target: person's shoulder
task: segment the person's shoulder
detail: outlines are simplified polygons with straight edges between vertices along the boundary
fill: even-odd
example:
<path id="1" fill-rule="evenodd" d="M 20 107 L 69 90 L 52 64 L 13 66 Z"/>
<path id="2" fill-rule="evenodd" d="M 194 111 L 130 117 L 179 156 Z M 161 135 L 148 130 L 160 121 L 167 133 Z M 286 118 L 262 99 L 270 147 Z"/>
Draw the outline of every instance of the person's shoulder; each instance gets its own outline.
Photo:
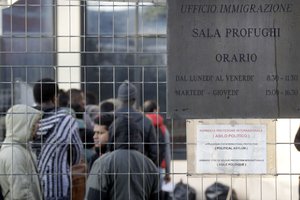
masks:
<path id="1" fill-rule="evenodd" d="M 68 110 L 64 109 L 60 109 L 62 108 L 58 109 L 56 113 L 56 117 L 61 119 L 62 120 L 70 120 L 75 121 L 77 120 L 73 117 L 72 112 L 71 114 Z"/>
<path id="2" fill-rule="evenodd" d="M 21 147 L 21 149 L 19 145 L 6 145 L 6 146 L 1 148 L 0 153 L 0 160 L 3 162 L 8 163 L 12 163 L 16 164 L 21 163 L 25 161 L 26 163 L 26 150 Z"/>
<path id="3" fill-rule="evenodd" d="M 145 166 L 148 166 L 148 169 L 151 171 L 155 172 L 157 171 L 157 167 L 150 158 L 149 158 L 140 152 L 135 150 L 130 150 L 131 156 L 133 156 L 138 159 L 141 160 L 141 163 L 144 163 Z"/>
<path id="4" fill-rule="evenodd" d="M 94 161 L 93 166 L 93 168 L 97 168 L 101 169 L 99 168 L 103 169 L 104 165 L 108 165 L 109 164 L 111 159 L 113 158 L 111 157 L 113 152 L 108 152 L 102 155 Z"/>

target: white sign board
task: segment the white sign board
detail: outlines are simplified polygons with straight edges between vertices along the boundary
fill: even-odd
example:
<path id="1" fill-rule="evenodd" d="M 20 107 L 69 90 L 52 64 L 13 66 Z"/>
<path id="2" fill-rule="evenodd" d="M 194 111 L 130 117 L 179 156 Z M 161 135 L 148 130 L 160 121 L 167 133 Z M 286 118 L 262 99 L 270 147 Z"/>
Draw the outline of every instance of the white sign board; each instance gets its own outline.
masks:
<path id="1" fill-rule="evenodd" d="M 266 125 L 197 125 L 197 142 L 196 159 L 197 157 L 196 167 L 197 173 L 209 173 L 252 174 L 267 174 L 267 146 L 266 148 L 267 134 Z"/>

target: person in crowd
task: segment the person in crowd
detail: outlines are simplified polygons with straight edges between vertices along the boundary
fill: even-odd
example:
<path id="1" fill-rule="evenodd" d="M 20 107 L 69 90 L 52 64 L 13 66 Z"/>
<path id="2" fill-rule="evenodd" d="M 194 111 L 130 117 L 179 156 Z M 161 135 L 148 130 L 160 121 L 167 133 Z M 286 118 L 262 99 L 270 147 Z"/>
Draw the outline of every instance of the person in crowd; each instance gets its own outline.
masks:
<path id="1" fill-rule="evenodd" d="M 38 108 L 44 112 L 43 117 L 39 122 L 39 127 L 34 144 L 35 149 L 38 159 L 38 170 L 41 176 L 44 195 L 46 200 L 69 200 L 71 191 L 70 176 L 70 170 L 71 166 L 79 163 L 81 158 L 82 149 L 83 145 L 79 136 L 78 127 L 75 119 L 64 109 L 58 108 L 56 103 L 58 87 L 54 80 L 47 78 L 38 81 L 33 88 L 34 99 Z"/>
<path id="2" fill-rule="evenodd" d="M 75 111 L 71 108 L 69 106 L 69 96 L 63 89 L 59 89 L 58 94 L 58 107 L 61 107 L 59 108 L 64 109 L 74 117 L 76 117 L 75 115 Z"/>
<path id="3" fill-rule="evenodd" d="M 109 101 L 103 101 L 105 102 L 101 102 L 100 105 L 100 109 L 101 113 L 106 113 L 111 112 L 112 114 L 115 109 L 115 106 L 113 102 Z"/>
<path id="4" fill-rule="evenodd" d="M 19 199 L 42 200 L 43 198 L 40 182 L 36 166 L 36 159 L 31 150 L 30 142 L 35 136 L 38 125 L 38 121 L 40 120 L 42 113 L 39 111 L 28 106 L 19 104 L 11 107 L 7 112 L 5 121 L 6 125 L 6 136 L 0 151 L 0 172 L 1 176 L 0 180 L 1 192 L 5 200 L 14 199 Z"/>
<path id="5" fill-rule="evenodd" d="M 159 139 L 159 150 L 158 148 L 159 156 L 159 163 L 161 178 L 161 183 L 163 182 L 162 181 L 169 182 L 170 182 L 170 166 L 171 158 L 170 141 L 170 137 L 169 132 L 166 125 L 164 124 L 164 120 L 162 116 L 159 113 L 159 108 L 154 100 L 146 100 L 143 105 L 144 113 L 151 121 L 156 130 L 157 136 Z M 167 197 L 168 195 L 161 191 L 161 199 L 168 199 Z"/>
<path id="6" fill-rule="evenodd" d="M 110 126 L 114 120 L 114 116 L 111 114 L 106 113 L 100 115 L 95 119 L 94 134 L 93 139 L 95 146 L 96 155 L 92 158 L 90 163 L 89 164 L 89 168 L 90 170 L 95 160 L 105 153 L 106 153 L 107 149 L 107 144 L 109 137 L 109 128 Z"/>
<path id="7" fill-rule="evenodd" d="M 86 105 L 85 109 L 86 111 L 86 116 L 87 114 L 92 122 L 91 125 L 92 123 L 92 127 L 94 127 L 95 123 L 94 125 L 94 121 L 98 116 L 100 112 L 100 108 L 99 105 L 95 105 L 89 104 L 91 105 Z"/>
<path id="8" fill-rule="evenodd" d="M 95 119 L 99 114 L 100 112 L 99 103 L 95 94 L 89 91 L 88 90 L 85 94 L 86 103 L 85 108 L 86 113 L 91 120 L 92 126 L 94 126 L 94 123 L 93 123 Z"/>
<path id="9" fill-rule="evenodd" d="M 85 97 L 86 101 L 86 105 L 95 105 L 99 104 L 99 103 L 96 96 L 93 92 L 89 91 L 87 91 L 85 95 L 86 99 Z"/>
<path id="10" fill-rule="evenodd" d="M 69 103 L 70 103 L 69 107 L 71 107 L 75 112 L 76 120 L 79 127 L 79 132 L 81 140 L 82 141 L 84 146 L 84 150 L 82 156 L 86 163 L 89 163 L 95 152 L 93 150 L 94 145 L 93 142 L 93 128 L 94 124 L 89 116 L 85 111 L 85 103 L 86 105 L 84 94 L 81 90 L 73 88 L 67 92 L 69 96 Z"/>
<path id="11" fill-rule="evenodd" d="M 80 128 L 91 130 L 93 129 L 93 126 L 91 121 L 85 113 L 85 100 L 84 93 L 79 89 L 71 88 L 73 89 L 68 90 L 67 93 L 69 96 L 69 103 L 68 107 L 72 108 L 75 112 L 76 118 Z"/>
<path id="12" fill-rule="evenodd" d="M 143 140 L 141 144 L 144 144 L 142 150 L 143 148 L 143 153 L 147 156 L 158 166 L 157 143 L 156 135 L 155 130 L 150 120 L 146 117 L 139 111 L 134 108 L 134 105 L 136 101 L 137 95 L 137 90 L 136 86 L 131 83 L 127 81 L 125 81 L 119 86 L 117 96 L 118 99 L 121 103 L 120 108 L 116 110 L 116 116 L 118 117 L 121 115 L 128 114 L 130 119 L 133 120 L 141 131 Z"/>
<path id="13" fill-rule="evenodd" d="M 141 151 L 139 143 L 142 142 L 142 134 L 140 129 L 134 121 L 129 119 L 127 115 L 117 116 L 116 119 L 109 129 L 109 142 L 107 147 L 109 152 L 105 154 L 96 160 L 93 166 L 87 181 L 86 196 L 86 200 L 99 200 L 103 199 L 126 200 L 139 199 L 148 200 L 154 200 L 158 199 L 159 185 L 159 179 L 158 170 L 155 164 L 148 158 L 139 151 Z"/>
<path id="14" fill-rule="evenodd" d="M 68 107 L 69 103 L 69 97 L 67 93 L 62 89 L 59 89 L 58 94 L 58 103 L 59 107 Z"/>

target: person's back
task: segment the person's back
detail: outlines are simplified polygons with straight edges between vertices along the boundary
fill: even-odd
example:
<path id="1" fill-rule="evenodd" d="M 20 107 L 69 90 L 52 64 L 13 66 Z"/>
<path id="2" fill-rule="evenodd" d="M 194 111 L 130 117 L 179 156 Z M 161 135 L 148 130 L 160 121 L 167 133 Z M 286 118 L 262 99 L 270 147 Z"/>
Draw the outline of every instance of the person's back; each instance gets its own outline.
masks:
<path id="1" fill-rule="evenodd" d="M 1 173 L 0 183 L 3 196 L 7 199 L 24 199 L 39 200 L 43 199 L 43 195 L 41 191 L 40 182 L 36 169 L 36 161 L 31 150 L 29 142 L 32 138 L 35 132 L 36 125 L 41 116 L 41 112 L 25 105 L 16 105 L 9 109 L 6 116 L 6 126 L 7 128 L 6 137 L 0 151 L 0 175 Z"/>
<path id="2" fill-rule="evenodd" d="M 171 158 L 169 133 L 165 124 L 164 125 L 164 120 L 162 116 L 159 113 L 159 109 L 155 101 L 151 100 L 148 100 L 144 102 L 144 106 L 143 107 L 145 115 L 149 118 L 155 128 L 155 129 L 157 133 L 157 137 L 159 140 L 159 159 L 158 157 L 159 163 L 161 168 L 165 169 L 165 173 L 170 173 L 170 160 Z"/>
<path id="3" fill-rule="evenodd" d="M 98 190 L 99 191 L 98 187 L 102 188 L 101 189 L 99 194 L 98 191 L 96 196 L 92 195 L 92 192 L 88 193 L 87 199 L 90 200 L 111 199 L 118 200 L 127 200 L 136 199 L 151 200 L 158 199 L 158 192 L 159 188 L 158 181 L 158 173 L 157 168 L 152 161 L 141 153 L 137 151 L 133 150 L 119 149 L 112 152 L 103 155 L 100 159 L 96 160 L 90 173 L 89 182 L 87 186 L 90 187 L 90 190 L 94 189 L 94 191 Z M 97 175 L 97 178 L 91 178 L 95 175 Z M 98 177 L 98 174 L 103 174 L 102 176 Z M 97 183 L 102 183 L 98 186 Z"/>
<path id="4" fill-rule="evenodd" d="M 152 161 L 140 152 L 139 144 L 142 140 L 140 131 L 134 122 L 124 116 L 119 116 L 116 121 L 110 128 L 109 134 L 110 136 L 110 144 L 107 149 L 112 152 L 105 154 L 96 161 L 93 166 L 88 179 L 86 199 L 91 200 L 111 199 L 118 200 L 129 200 L 134 199 L 153 200 L 158 199 L 159 191 L 159 178 L 158 169 Z"/>
<path id="5" fill-rule="evenodd" d="M 71 190 L 70 178 L 70 166 L 79 163 L 81 157 L 82 147 L 82 143 L 79 136 L 78 127 L 75 120 L 66 110 L 57 108 L 55 106 L 55 101 L 56 91 L 58 91 L 57 85 L 50 79 L 43 79 L 34 85 L 34 97 L 38 107 L 44 111 L 43 117 L 40 121 L 40 126 L 37 133 L 37 137 L 33 144 L 38 157 L 38 169 L 41 176 L 44 195 L 49 200 L 55 199 L 56 200 L 69 199 Z"/>
<path id="6" fill-rule="evenodd" d="M 119 116 L 124 115 L 128 115 L 131 120 L 133 120 L 141 131 L 142 135 L 142 141 L 144 145 L 143 150 L 142 152 L 151 159 L 154 163 L 158 165 L 157 145 L 157 141 L 158 142 L 156 137 L 155 130 L 151 122 L 144 114 L 137 110 L 133 108 L 133 106 L 136 100 L 137 92 L 137 88 L 132 84 L 126 81 L 122 83 L 118 89 L 118 99 L 121 103 L 121 104 L 120 108 L 116 111 L 116 115 Z"/>

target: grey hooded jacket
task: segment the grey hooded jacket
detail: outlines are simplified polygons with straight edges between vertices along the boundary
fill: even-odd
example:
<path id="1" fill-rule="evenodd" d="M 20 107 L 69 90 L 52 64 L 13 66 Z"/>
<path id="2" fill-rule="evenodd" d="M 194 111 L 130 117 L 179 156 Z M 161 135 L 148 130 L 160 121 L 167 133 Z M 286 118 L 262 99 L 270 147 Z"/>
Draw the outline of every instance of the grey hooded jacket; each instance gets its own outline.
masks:
<path id="1" fill-rule="evenodd" d="M 0 151 L 0 172 L 1 176 L 0 180 L 0 184 L 2 188 L 2 193 L 6 200 L 11 199 L 24 199 L 39 200 L 43 199 L 39 179 L 36 168 L 36 162 L 35 157 L 32 153 L 29 142 L 32 137 L 32 132 L 35 125 L 41 116 L 40 112 L 26 105 L 16 105 L 8 110 L 6 117 L 6 137 Z"/>

